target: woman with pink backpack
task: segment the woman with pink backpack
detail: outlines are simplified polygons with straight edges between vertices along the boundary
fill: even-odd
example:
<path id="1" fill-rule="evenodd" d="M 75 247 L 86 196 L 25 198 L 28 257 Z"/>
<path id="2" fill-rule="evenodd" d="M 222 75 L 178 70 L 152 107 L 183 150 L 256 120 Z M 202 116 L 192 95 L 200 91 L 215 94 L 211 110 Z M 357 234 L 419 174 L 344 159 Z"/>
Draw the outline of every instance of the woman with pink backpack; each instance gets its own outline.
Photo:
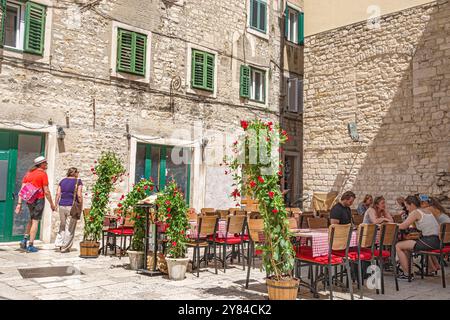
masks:
<path id="1" fill-rule="evenodd" d="M 34 246 L 34 242 L 37 232 L 39 223 L 42 218 L 43 211 L 45 206 L 45 197 L 50 204 L 52 211 L 55 211 L 55 206 L 48 185 L 48 177 L 46 172 L 48 165 L 47 160 L 41 156 L 34 160 L 34 165 L 27 173 L 23 179 L 21 189 L 19 193 L 19 198 L 15 213 L 20 214 L 22 210 L 23 201 L 25 201 L 28 207 L 30 214 L 30 219 L 27 225 L 26 232 L 23 239 L 20 243 L 20 247 L 28 252 L 36 252 L 39 250 Z"/>

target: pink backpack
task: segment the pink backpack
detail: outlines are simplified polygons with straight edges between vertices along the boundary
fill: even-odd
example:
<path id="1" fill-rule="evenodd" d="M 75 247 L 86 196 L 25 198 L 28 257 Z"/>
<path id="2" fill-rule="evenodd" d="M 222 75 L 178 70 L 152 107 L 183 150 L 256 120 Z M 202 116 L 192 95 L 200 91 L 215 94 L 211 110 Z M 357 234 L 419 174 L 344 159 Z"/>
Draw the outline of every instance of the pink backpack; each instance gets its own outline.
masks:
<path id="1" fill-rule="evenodd" d="M 30 183 L 26 183 L 21 189 L 19 192 L 19 196 L 25 201 L 30 204 L 34 202 L 37 198 L 39 194 L 40 188 L 35 187 L 34 185 Z"/>

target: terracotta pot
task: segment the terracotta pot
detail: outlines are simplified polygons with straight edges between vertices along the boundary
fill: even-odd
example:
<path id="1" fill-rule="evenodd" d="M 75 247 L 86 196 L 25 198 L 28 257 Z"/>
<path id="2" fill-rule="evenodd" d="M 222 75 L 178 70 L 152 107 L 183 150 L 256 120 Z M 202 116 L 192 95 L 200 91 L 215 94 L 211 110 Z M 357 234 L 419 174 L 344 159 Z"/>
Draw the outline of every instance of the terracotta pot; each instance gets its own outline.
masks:
<path id="1" fill-rule="evenodd" d="M 127 253 L 129 258 L 130 264 L 130 269 L 132 270 L 136 270 L 143 269 L 144 265 L 144 252 L 140 251 L 134 251 L 128 250 Z"/>
<path id="2" fill-rule="evenodd" d="M 292 278 L 293 279 L 280 280 L 266 279 L 266 283 L 268 290 L 269 300 L 296 300 L 298 293 L 299 284 L 299 280 Z"/>
<path id="3" fill-rule="evenodd" d="M 84 241 L 80 242 L 80 257 L 83 258 L 97 258 L 99 255 L 100 242 L 90 241 Z"/>
<path id="4" fill-rule="evenodd" d="M 185 275 L 189 261 L 189 258 L 182 258 L 178 259 L 168 258 L 166 256 L 166 260 L 168 269 L 169 279 L 177 281 L 183 280 L 185 279 Z"/>

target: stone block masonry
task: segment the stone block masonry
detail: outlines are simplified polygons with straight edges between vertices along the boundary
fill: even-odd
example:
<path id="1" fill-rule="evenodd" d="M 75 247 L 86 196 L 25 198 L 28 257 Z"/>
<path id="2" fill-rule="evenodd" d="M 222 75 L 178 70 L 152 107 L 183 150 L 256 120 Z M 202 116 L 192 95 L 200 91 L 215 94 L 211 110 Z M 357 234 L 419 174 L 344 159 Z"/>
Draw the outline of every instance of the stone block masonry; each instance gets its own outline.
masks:
<path id="1" fill-rule="evenodd" d="M 305 47 L 304 179 L 304 190 L 311 194 L 315 191 L 338 191 L 353 190 L 361 201 L 366 193 L 376 196 L 384 194 L 391 209 L 395 209 L 395 198 L 420 192 L 444 198 L 450 197 L 450 185 L 445 178 L 450 171 L 450 52 L 447 47 L 450 43 L 449 32 L 450 3 L 446 1 L 436 1 L 428 4 L 408 9 L 382 17 L 379 29 L 369 29 L 366 21 L 307 37 Z M 349 136 L 347 126 L 349 122 L 357 122 L 360 141 L 354 142 Z"/>

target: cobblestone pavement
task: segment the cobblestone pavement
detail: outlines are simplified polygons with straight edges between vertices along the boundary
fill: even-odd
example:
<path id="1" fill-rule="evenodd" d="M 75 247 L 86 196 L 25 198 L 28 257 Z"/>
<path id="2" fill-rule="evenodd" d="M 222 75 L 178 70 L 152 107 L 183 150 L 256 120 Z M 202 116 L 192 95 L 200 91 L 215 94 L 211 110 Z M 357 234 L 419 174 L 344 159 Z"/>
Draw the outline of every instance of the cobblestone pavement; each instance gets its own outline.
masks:
<path id="1" fill-rule="evenodd" d="M 256 300 L 267 299 L 266 288 L 264 278 L 265 274 L 258 269 L 252 269 L 250 286 L 248 290 L 244 289 L 246 273 L 238 264 L 227 267 L 226 274 L 221 269 L 216 276 L 213 266 L 200 272 L 200 279 L 188 272 L 186 280 L 176 282 L 168 280 L 165 276 L 151 277 L 138 274 L 134 271 L 128 269 L 128 258 L 101 256 L 96 259 L 83 259 L 78 257 L 78 248 L 69 253 L 62 254 L 54 250 L 52 245 L 37 245 L 41 250 L 37 253 L 26 253 L 18 250 L 18 246 L 0 246 L 0 299 L 73 299 L 82 300 L 109 299 L 134 300 L 138 299 L 193 300 L 206 299 L 241 300 L 245 299 Z M 393 278 L 390 274 L 385 277 L 386 287 L 386 295 L 377 295 L 374 290 L 365 289 L 364 298 L 377 300 L 390 299 L 441 299 L 450 300 L 450 288 L 443 289 L 439 277 L 422 279 L 417 278 L 412 283 L 400 282 L 400 292 L 395 292 Z M 49 266 L 68 266 L 83 273 L 64 277 L 47 277 L 24 279 L 17 269 Z M 306 288 L 301 288 L 299 299 L 312 299 L 311 295 Z M 350 299 L 349 294 L 337 291 L 335 295 L 335 299 Z M 328 299 L 328 293 L 323 290 L 320 294 L 320 299 Z M 446 281 L 450 284 L 450 276 Z M 357 294 L 354 299 L 360 299 Z M 449 267 L 446 274 L 450 274 Z"/>

